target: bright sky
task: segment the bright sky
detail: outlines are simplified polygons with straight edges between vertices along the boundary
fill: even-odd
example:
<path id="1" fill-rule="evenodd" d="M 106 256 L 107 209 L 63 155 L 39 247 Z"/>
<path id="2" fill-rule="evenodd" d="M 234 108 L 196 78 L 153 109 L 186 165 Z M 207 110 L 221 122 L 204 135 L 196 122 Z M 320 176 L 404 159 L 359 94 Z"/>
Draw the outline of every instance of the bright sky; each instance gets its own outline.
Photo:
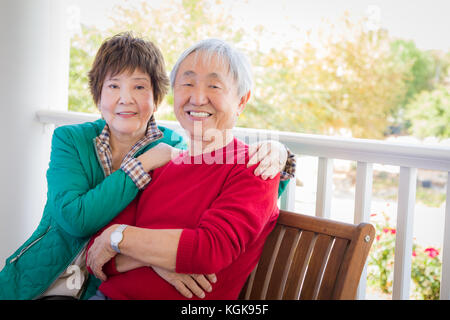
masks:
<path id="1" fill-rule="evenodd" d="M 230 7 L 236 20 L 244 26 L 250 27 L 260 24 L 282 37 L 290 37 L 290 25 L 295 25 L 303 30 L 317 30 L 318 26 L 323 25 L 323 20 L 327 18 L 330 22 L 337 21 L 347 10 L 352 17 L 357 18 L 369 15 L 372 19 L 374 25 L 378 25 L 388 30 L 390 35 L 408 40 L 413 40 L 420 49 L 438 49 L 450 52 L 450 0 L 444 0 L 249 0 L 245 1 L 231 0 L 223 0 L 224 4 Z M 113 5 L 124 2 L 119 0 L 68 0 L 80 8 L 80 22 L 87 24 L 93 24 L 101 28 L 108 25 L 108 14 Z M 150 0 L 152 5 L 162 0 Z M 135 2 L 140 0 L 129 0 L 129 2 Z"/>

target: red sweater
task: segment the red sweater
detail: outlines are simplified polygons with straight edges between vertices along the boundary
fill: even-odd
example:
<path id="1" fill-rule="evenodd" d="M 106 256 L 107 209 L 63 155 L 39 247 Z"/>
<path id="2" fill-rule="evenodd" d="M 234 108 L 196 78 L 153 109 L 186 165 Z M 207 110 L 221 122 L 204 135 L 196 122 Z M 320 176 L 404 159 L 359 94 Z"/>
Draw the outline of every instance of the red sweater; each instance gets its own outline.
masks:
<path id="1" fill-rule="evenodd" d="M 236 139 L 222 149 L 202 157 L 190 157 L 186 151 L 181 156 L 164 166 L 153 171 L 151 184 L 121 213 L 109 224 L 122 223 L 145 228 L 160 229 L 183 229 L 179 243 L 176 261 L 176 273 L 217 274 L 217 280 L 211 293 L 205 292 L 207 299 L 236 299 L 248 276 L 257 264 L 266 238 L 275 225 L 279 213 L 277 202 L 279 175 L 274 179 L 263 180 L 253 174 L 256 165 L 249 168 L 245 164 L 248 160 L 248 146 Z M 103 267 L 109 279 L 101 284 L 100 289 L 105 295 L 113 299 L 185 299 L 173 286 L 161 278 L 149 267 L 138 268 L 124 273 L 117 272 L 113 259 Z"/>

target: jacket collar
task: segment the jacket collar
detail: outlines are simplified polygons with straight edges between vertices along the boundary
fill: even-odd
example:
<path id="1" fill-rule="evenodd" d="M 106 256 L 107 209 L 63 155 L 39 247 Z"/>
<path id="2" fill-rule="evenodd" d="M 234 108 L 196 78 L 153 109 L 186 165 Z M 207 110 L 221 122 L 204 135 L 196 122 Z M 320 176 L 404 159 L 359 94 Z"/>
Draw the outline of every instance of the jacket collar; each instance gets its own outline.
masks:
<path id="1" fill-rule="evenodd" d="M 132 150 L 137 145 L 139 145 L 139 148 L 163 137 L 163 133 L 158 129 L 154 116 L 152 115 L 147 125 L 146 133 L 145 133 L 144 137 L 139 140 L 131 149 Z M 107 122 L 104 127 L 99 136 L 97 136 L 95 140 L 98 151 L 104 153 L 108 148 L 110 151 L 110 130 Z"/>

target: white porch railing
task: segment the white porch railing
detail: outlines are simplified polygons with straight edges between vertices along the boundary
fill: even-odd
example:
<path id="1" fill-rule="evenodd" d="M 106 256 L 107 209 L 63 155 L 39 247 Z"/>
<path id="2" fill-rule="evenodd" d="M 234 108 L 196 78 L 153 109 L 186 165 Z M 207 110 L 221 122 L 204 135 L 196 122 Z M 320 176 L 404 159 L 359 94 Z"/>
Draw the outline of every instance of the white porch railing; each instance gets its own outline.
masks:
<path id="1" fill-rule="evenodd" d="M 330 217 L 333 159 L 353 160 L 357 162 L 354 223 L 369 222 L 373 174 L 372 173 L 372 164 L 386 164 L 400 167 L 400 171 L 397 218 L 397 229 L 395 249 L 393 299 L 409 299 L 411 272 L 411 262 L 413 238 L 412 234 L 416 188 L 417 169 L 426 169 L 447 172 L 447 194 L 446 198 L 441 287 L 440 292 L 441 299 L 450 300 L 450 147 L 444 146 L 427 146 L 395 143 L 375 140 L 333 137 L 307 134 L 239 128 L 235 128 L 235 133 L 238 138 L 250 142 L 260 139 L 276 139 L 289 147 L 291 151 L 297 154 L 319 157 L 319 164 L 315 215 L 323 217 Z M 78 123 L 97 119 L 98 115 L 68 112 L 43 111 L 37 113 L 38 120 L 43 123 L 60 125 Z M 293 178 L 281 200 L 282 209 L 293 210 L 295 202 L 295 182 Z M 366 284 L 366 271 L 364 271 L 358 294 L 359 299 L 364 299 Z M 180 127 L 177 122 L 169 121 L 157 121 L 162 125 L 180 132 Z"/>

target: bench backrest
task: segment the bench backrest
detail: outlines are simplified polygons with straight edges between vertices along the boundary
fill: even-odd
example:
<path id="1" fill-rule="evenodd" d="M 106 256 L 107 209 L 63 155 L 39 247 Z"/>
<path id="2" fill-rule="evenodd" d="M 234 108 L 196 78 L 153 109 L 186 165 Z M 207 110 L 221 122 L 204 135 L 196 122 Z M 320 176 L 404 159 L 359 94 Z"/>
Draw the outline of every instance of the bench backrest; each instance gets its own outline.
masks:
<path id="1" fill-rule="evenodd" d="M 354 299 L 355 297 L 362 271 L 375 235 L 375 228 L 370 224 L 362 223 L 358 225 L 350 224 L 281 210 L 276 226 L 266 241 L 259 263 L 248 279 L 241 293 L 239 298 L 247 300 L 284 299 L 303 299 L 307 300 L 316 299 Z"/>

